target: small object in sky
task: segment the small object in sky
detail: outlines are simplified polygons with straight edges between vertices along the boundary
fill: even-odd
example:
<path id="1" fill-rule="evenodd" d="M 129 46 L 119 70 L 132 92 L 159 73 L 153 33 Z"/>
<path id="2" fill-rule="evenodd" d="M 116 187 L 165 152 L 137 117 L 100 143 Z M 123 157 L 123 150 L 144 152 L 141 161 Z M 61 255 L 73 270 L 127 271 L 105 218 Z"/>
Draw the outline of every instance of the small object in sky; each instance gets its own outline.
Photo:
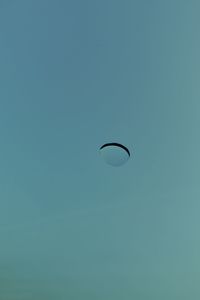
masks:
<path id="1" fill-rule="evenodd" d="M 120 166 L 126 163 L 130 157 L 130 153 L 128 149 L 124 145 L 117 143 L 107 143 L 100 147 L 100 154 L 103 158 L 106 163 L 112 166 L 116 166 L 114 167 Z"/>

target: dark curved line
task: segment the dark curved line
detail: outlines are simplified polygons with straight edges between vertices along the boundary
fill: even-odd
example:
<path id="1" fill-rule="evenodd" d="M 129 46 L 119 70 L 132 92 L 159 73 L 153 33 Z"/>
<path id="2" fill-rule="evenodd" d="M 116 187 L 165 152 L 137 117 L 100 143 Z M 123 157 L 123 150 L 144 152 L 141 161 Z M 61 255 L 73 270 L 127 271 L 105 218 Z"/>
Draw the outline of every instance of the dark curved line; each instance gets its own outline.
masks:
<path id="1" fill-rule="evenodd" d="M 117 143 L 108 143 L 104 144 L 104 145 L 100 147 L 100 151 L 101 150 L 106 147 L 110 146 L 114 146 L 119 147 L 123 149 L 128 153 L 128 154 L 130 158 L 130 151 L 128 150 L 129 149 L 124 146 L 124 145 Z"/>

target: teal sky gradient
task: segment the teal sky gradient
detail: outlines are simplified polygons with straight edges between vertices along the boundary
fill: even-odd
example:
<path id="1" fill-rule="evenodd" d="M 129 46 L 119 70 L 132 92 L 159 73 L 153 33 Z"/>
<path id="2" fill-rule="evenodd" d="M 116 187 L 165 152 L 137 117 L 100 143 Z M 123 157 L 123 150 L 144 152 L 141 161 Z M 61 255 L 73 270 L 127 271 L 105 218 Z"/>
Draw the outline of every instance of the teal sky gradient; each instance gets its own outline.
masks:
<path id="1" fill-rule="evenodd" d="M 161 300 L 200 300 L 200 233 L 200 190 L 199 186 L 200 170 L 200 141 L 199 137 L 200 119 L 200 17 L 200 1 L 140 1 L 98 0 L 74 1 L 32 0 L 0 1 L 0 251 L 0 298 L 6 300 L 64 299 L 85 300 Z M 128 163 L 120 168 L 112 168 L 103 162 L 98 151 L 101 144 L 115 141 L 129 146 L 132 155 Z"/>

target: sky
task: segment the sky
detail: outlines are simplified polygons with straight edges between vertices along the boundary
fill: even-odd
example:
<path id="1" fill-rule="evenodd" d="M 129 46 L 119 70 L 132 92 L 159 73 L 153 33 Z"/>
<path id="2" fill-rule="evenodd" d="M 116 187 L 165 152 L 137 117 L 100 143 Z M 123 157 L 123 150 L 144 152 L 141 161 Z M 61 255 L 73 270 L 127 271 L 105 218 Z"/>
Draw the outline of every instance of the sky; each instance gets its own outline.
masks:
<path id="1" fill-rule="evenodd" d="M 0 1 L 0 225 L 0 297 L 5 300 L 61 299 L 88 300 L 148 299 L 157 300 L 200 299 L 199 281 L 200 267 L 199 205 L 200 145 L 199 135 L 200 121 L 200 58 L 199 13 L 200 5 L 199 1 L 159 1 L 111 0 L 107 1 L 21 0 Z M 132 154 L 127 164 L 117 169 L 106 165 L 99 155 L 99 147 L 108 142 L 118 142 L 127 146 Z"/>

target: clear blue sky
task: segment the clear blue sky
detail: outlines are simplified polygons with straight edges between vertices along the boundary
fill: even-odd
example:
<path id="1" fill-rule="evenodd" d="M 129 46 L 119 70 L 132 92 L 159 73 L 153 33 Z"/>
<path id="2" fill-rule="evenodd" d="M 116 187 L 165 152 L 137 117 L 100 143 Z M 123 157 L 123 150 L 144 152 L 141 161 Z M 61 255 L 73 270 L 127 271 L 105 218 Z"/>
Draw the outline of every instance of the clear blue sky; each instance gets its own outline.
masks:
<path id="1" fill-rule="evenodd" d="M 96 300 L 147 300 L 200 300 L 199 274 L 200 270 L 200 240 L 199 229 L 200 191 L 199 187 L 200 169 L 200 141 L 199 137 L 200 119 L 200 20 L 199 15 L 200 1 L 180 1 L 88 0 L 84 1 L 44 0 L 0 0 L 0 251 L 0 298 L 6 300 L 49 300 L 53 299 Z M 113 141 L 122 143 L 129 147 L 132 154 L 130 161 L 122 168 L 114 169 L 103 163 L 98 154 L 98 149 L 102 144 Z"/>

